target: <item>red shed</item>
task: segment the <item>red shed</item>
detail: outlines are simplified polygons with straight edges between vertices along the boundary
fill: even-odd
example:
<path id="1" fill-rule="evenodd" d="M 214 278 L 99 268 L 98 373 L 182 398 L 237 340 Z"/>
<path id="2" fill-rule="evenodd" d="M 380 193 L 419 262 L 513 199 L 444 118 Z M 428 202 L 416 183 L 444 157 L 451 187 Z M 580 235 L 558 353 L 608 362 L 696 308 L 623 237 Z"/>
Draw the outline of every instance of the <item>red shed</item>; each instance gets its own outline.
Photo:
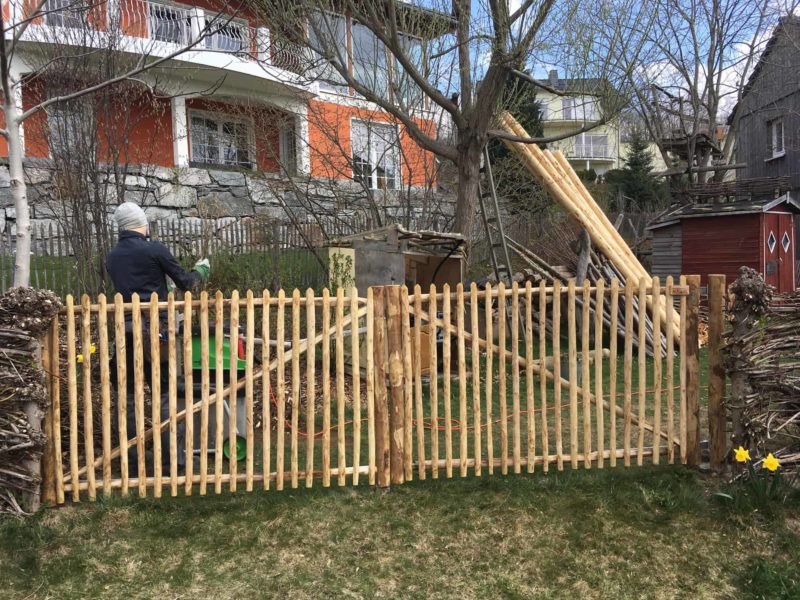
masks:
<path id="1" fill-rule="evenodd" d="M 781 292 L 793 291 L 799 287 L 795 248 L 796 234 L 795 220 L 800 212 L 800 204 L 787 194 L 772 200 L 702 203 L 687 204 L 670 211 L 649 227 L 653 235 L 652 275 L 676 277 L 681 274 L 700 274 L 704 285 L 710 273 L 724 273 L 730 283 L 735 279 L 741 266 L 751 267 L 763 274 L 766 282 Z"/>

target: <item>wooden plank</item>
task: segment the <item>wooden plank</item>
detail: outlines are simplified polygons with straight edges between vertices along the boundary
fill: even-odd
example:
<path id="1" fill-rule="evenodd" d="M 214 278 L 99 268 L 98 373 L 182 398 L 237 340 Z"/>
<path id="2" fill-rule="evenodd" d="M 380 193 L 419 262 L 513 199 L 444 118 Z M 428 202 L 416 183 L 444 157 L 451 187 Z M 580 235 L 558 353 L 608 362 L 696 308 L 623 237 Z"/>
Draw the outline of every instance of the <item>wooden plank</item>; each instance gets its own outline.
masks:
<path id="1" fill-rule="evenodd" d="M 316 389 L 316 343 L 307 348 L 306 359 L 306 380 L 307 384 L 306 403 L 306 469 L 305 476 L 307 488 L 311 488 L 313 484 L 314 473 L 315 429 L 316 405 L 315 401 Z M 310 287 L 306 293 L 306 339 L 315 341 L 316 335 L 316 311 L 314 292 Z M 354 484 L 357 484 L 357 475 L 354 475 Z M 358 454 L 357 450 L 353 452 Z"/>
<path id="2" fill-rule="evenodd" d="M 409 295 L 408 289 L 404 284 L 401 288 L 400 298 L 401 320 L 401 340 L 403 352 L 403 385 L 404 407 L 404 423 L 403 427 L 404 437 L 404 475 L 405 481 L 412 481 L 413 475 L 413 377 Z M 357 292 L 354 288 L 353 296 L 355 299 Z M 465 404 L 466 402 L 466 388 L 465 390 Z"/>
<path id="3" fill-rule="evenodd" d="M 512 445 L 514 473 L 521 473 L 521 425 L 520 380 L 519 371 L 520 367 L 519 342 L 519 315 L 520 311 L 519 300 L 519 288 L 517 282 L 512 282 L 511 305 L 511 335 L 512 359 Z"/>
<path id="4" fill-rule="evenodd" d="M 271 445 L 272 417 L 272 390 L 269 369 L 263 369 L 261 377 L 262 395 L 262 460 L 263 486 L 264 490 L 269 490 L 270 486 Z M 262 342 L 261 346 L 262 354 L 262 365 L 270 365 L 270 292 L 265 289 L 262 294 Z M 313 419 L 310 425 L 310 438 L 312 445 L 314 440 Z M 219 411 L 221 403 L 216 403 Z M 313 451 L 311 457 L 313 470 Z M 310 401 L 313 408 L 313 396 Z"/>
<path id="5" fill-rule="evenodd" d="M 140 299 L 138 294 L 132 294 L 132 325 L 134 393 L 136 440 L 137 469 L 139 482 L 138 491 L 140 497 L 146 497 L 146 470 L 144 433 L 145 429 L 144 414 L 144 364 Z"/>
<path id="6" fill-rule="evenodd" d="M 223 294 L 218 290 L 215 295 L 214 307 L 215 311 L 215 394 L 219 396 L 224 387 L 224 352 L 223 345 L 225 333 L 224 328 L 224 315 Z M 214 479 L 215 493 L 220 494 L 222 490 L 223 462 L 224 408 L 224 401 L 218 399 L 215 403 L 215 434 Z M 264 465 L 269 465 L 268 459 Z M 268 341 L 268 336 L 263 339 Z M 269 477 L 266 482 L 268 486 Z M 171 407 L 171 414 L 174 412 Z"/>
<path id="7" fill-rule="evenodd" d="M 101 309 L 98 313 L 98 358 L 100 369 L 102 437 L 102 456 L 103 460 L 102 467 L 103 492 L 106 497 L 111 493 L 112 468 L 111 455 L 111 409 L 110 355 L 109 346 L 108 329 L 107 300 L 105 294 L 100 294 L 97 299 Z M 51 392 L 51 398 L 59 386 L 57 381 Z M 53 368 L 58 364 L 53 362 Z M 61 423 L 57 419 L 56 424 Z"/>
<path id="8" fill-rule="evenodd" d="M 151 376 L 150 386 L 151 390 L 151 421 L 154 428 L 161 426 L 161 373 L 160 338 L 160 323 L 157 292 L 152 292 L 150 300 L 149 314 L 150 354 Z M 154 497 L 161 498 L 163 482 L 161 436 L 153 436 L 153 463 L 154 485 Z"/>
<path id="9" fill-rule="evenodd" d="M 120 294 L 116 294 L 114 300 L 115 357 L 117 376 L 117 436 L 120 441 L 127 441 L 127 388 L 126 347 L 124 311 L 122 298 Z M 127 496 L 129 474 L 128 451 L 122 451 L 120 455 L 120 463 L 121 493 Z"/>
<path id="10" fill-rule="evenodd" d="M 444 413 L 445 463 L 446 476 L 451 479 L 453 472 L 452 424 L 451 374 L 450 370 L 452 361 L 451 350 L 452 345 L 451 332 L 451 300 L 449 284 L 445 283 L 443 287 L 442 310 L 443 333 L 442 356 L 442 397 Z"/>
<path id="11" fill-rule="evenodd" d="M 591 396 L 591 377 L 590 366 L 591 358 L 590 354 L 591 320 L 590 308 L 591 300 L 590 284 L 589 280 L 584 280 L 582 295 L 581 330 L 581 381 L 582 395 L 583 441 L 584 467 L 588 469 L 591 465 L 592 437 Z"/>
<path id="12" fill-rule="evenodd" d="M 533 335 L 533 312 L 532 305 L 533 297 L 531 283 L 527 280 L 525 288 L 525 347 L 526 369 L 525 377 L 526 385 L 527 462 L 528 472 L 532 473 L 534 469 L 534 460 L 536 449 L 535 443 L 536 439 L 536 413 L 535 409 L 533 364 L 534 360 Z"/>
<path id="13" fill-rule="evenodd" d="M 539 302 L 538 306 L 539 348 L 539 357 L 540 365 L 544 365 L 547 357 L 547 330 L 546 325 L 547 321 L 546 314 L 547 305 L 546 301 L 545 284 L 544 280 L 540 280 L 538 292 L 538 298 Z M 547 393 L 547 377 L 539 374 L 540 390 L 542 453 L 545 457 L 549 455 L 549 431 Z M 560 416 L 560 402 L 557 396 L 554 402 L 554 407 Z M 545 473 L 549 472 L 549 461 L 543 461 L 543 470 Z M 560 361 L 558 356 L 554 352 L 553 357 L 554 366 Z"/>
<path id="14" fill-rule="evenodd" d="M 680 390 L 679 423 L 680 455 L 681 464 L 686 464 L 688 459 L 687 448 L 687 387 L 686 374 L 687 370 L 686 361 L 686 354 L 687 306 L 688 302 L 686 297 L 681 297 L 679 311 L 679 325 L 681 334 L 679 338 L 679 380 Z M 681 285 L 685 284 L 687 280 L 685 276 L 682 275 L 679 280 Z"/>
<path id="15" fill-rule="evenodd" d="M 576 299 L 575 280 L 570 280 L 568 284 L 568 338 L 569 348 L 568 352 L 569 372 L 570 423 L 570 450 L 572 469 L 578 469 L 578 401 L 577 380 L 578 376 L 577 361 L 577 340 L 575 304 Z"/>
<path id="16" fill-rule="evenodd" d="M 498 297 L 498 347 L 501 351 L 498 356 L 498 398 L 500 413 L 500 436 L 501 454 L 500 459 L 501 473 L 505 476 L 508 472 L 508 431 L 507 380 L 506 347 L 507 315 L 505 285 L 501 280 L 498 285 L 497 291 Z"/>
<path id="17" fill-rule="evenodd" d="M 461 477 L 467 477 L 468 441 L 467 391 L 465 328 L 465 308 L 463 284 L 459 282 L 456 289 L 456 331 L 458 372 L 459 384 L 458 382 L 459 415 L 458 426 L 459 436 L 459 473 Z"/>
<path id="18" fill-rule="evenodd" d="M 668 439 L 667 450 L 667 459 L 669 464 L 673 464 L 675 456 L 675 446 L 674 441 L 675 437 L 674 426 L 674 402 L 675 398 L 674 389 L 674 299 L 672 293 L 674 285 L 674 281 L 672 276 L 668 276 L 666 280 L 665 298 L 666 308 L 666 319 L 665 323 L 666 341 L 666 374 L 667 396 L 667 435 Z"/>
<path id="19" fill-rule="evenodd" d="M 79 432 L 78 413 L 77 368 L 75 309 L 73 295 L 68 295 L 66 299 L 67 317 L 67 355 L 68 365 L 67 374 L 70 430 L 70 449 L 69 453 L 71 478 L 71 482 L 78 482 L 78 436 Z M 73 502 L 80 502 L 79 488 L 73 484 Z"/>
<path id="20" fill-rule="evenodd" d="M 331 418 L 330 371 L 330 293 L 326 287 L 323 291 L 322 314 L 322 371 L 323 405 L 322 444 L 322 464 L 323 468 L 322 477 L 324 487 L 330 487 L 330 440 Z"/>
<path id="21" fill-rule="evenodd" d="M 389 414 L 389 408 L 387 400 L 386 377 L 386 318 L 385 313 L 386 297 L 386 289 L 382 287 L 373 287 L 374 303 L 374 341 L 375 415 L 377 471 L 377 485 L 382 488 L 389 488 L 391 481 L 390 463 Z"/>
<path id="22" fill-rule="evenodd" d="M 653 426 L 654 432 L 652 439 L 653 450 L 652 460 L 654 465 L 658 465 L 660 461 L 660 436 L 662 420 L 661 416 L 662 402 L 662 337 L 661 316 L 662 312 L 660 308 L 663 301 L 661 297 L 660 281 L 657 276 L 652 279 L 653 298 L 651 303 L 659 309 L 653 311 L 652 321 L 653 335 L 653 392 L 654 400 L 653 404 L 654 416 Z"/>
<path id="23" fill-rule="evenodd" d="M 246 457 L 245 471 L 246 477 L 245 483 L 246 491 L 253 491 L 255 442 L 254 437 L 254 384 L 253 377 L 255 353 L 255 315 L 254 296 L 252 290 L 247 290 L 246 298 L 245 365 L 245 416 L 246 420 L 245 427 Z M 299 388 L 299 373 L 295 385 Z M 204 404 L 208 403 L 204 395 Z"/>
<path id="24" fill-rule="evenodd" d="M 178 395 L 177 380 L 178 376 L 177 353 L 176 311 L 174 295 L 171 291 L 168 295 L 167 317 L 168 325 L 168 392 L 169 414 L 169 441 L 170 463 L 170 478 L 171 496 L 178 496 L 178 457 L 177 434 L 177 401 Z"/>
<path id="25" fill-rule="evenodd" d="M 346 404 L 345 387 L 344 356 L 344 331 L 343 327 L 344 313 L 344 288 L 338 287 L 336 297 L 335 319 L 336 335 L 335 341 L 336 347 L 336 388 L 337 410 L 337 465 L 338 471 L 337 482 L 339 486 L 344 486 L 346 482 L 346 429 L 345 402 Z"/>
<path id="26" fill-rule="evenodd" d="M 374 361 L 374 293 L 371 287 L 367 291 L 366 314 L 366 338 L 365 342 L 366 366 L 367 403 L 368 417 L 368 476 L 370 485 L 375 485 L 377 469 L 376 454 L 375 409 L 375 384 Z"/>
<path id="27" fill-rule="evenodd" d="M 87 489 L 90 502 L 96 498 L 96 484 L 94 462 L 94 450 L 93 415 L 91 375 L 92 354 L 91 327 L 91 315 L 90 300 L 88 295 L 83 294 L 81 301 L 81 345 L 83 357 L 82 368 L 82 375 L 84 442 L 84 452 L 87 468 Z"/>
<path id="28" fill-rule="evenodd" d="M 594 364 L 595 398 L 600 400 L 604 397 L 603 382 L 603 362 L 604 294 L 604 281 L 600 279 L 597 283 L 594 311 Z M 595 420 L 597 436 L 597 468 L 604 468 L 605 432 L 604 410 L 602 402 L 595 402 L 596 416 Z M 589 389 L 588 380 L 584 385 L 584 390 Z"/>
<path id="29" fill-rule="evenodd" d="M 276 489 L 280 491 L 284 489 L 285 441 L 285 415 L 286 405 L 285 372 L 286 367 L 285 356 L 285 290 L 279 289 L 278 296 L 276 331 L 276 344 L 277 366 L 276 372 L 277 418 L 276 463 Z"/>
<path id="30" fill-rule="evenodd" d="M 475 467 L 474 471 L 475 476 L 481 477 L 482 447 L 482 434 L 480 367 L 480 348 L 478 343 L 479 335 L 479 321 L 478 288 L 474 281 L 470 287 L 471 329 L 473 334 L 471 347 L 472 369 L 472 390 L 474 431 L 473 435 Z M 420 454 L 420 462 L 424 461 L 424 438 L 421 443 L 423 450 Z"/>
<path id="31" fill-rule="evenodd" d="M 208 294 L 205 290 L 201 292 L 200 299 L 201 304 L 199 312 L 200 322 L 201 382 L 201 397 L 200 440 L 200 484 L 199 491 L 200 495 L 206 495 L 208 480 L 208 460 L 209 446 L 208 442 L 209 428 L 210 367 L 209 330 L 210 325 L 209 318 L 209 305 Z M 160 437 L 154 435 L 154 441 Z"/>
<path id="32" fill-rule="evenodd" d="M 637 465 L 642 466 L 644 457 L 643 453 L 645 440 L 645 429 L 643 426 L 646 421 L 647 372 L 646 365 L 646 326 L 647 316 L 646 309 L 647 305 L 646 296 L 646 279 L 642 277 L 639 281 L 638 306 L 638 321 L 639 325 L 638 334 L 638 418 L 639 422 L 638 429 L 638 440 Z"/>
<path id="33" fill-rule="evenodd" d="M 634 291 L 634 283 L 631 279 L 627 279 L 625 285 L 625 328 L 624 351 L 624 363 L 623 367 L 624 373 L 623 428 L 623 454 L 624 466 L 630 466 L 631 454 L 632 399 L 632 376 L 633 338 L 634 330 L 633 319 L 634 309 L 633 305 Z"/>
<path id="34" fill-rule="evenodd" d="M 616 277 L 611 280 L 610 302 L 609 349 L 609 400 L 610 406 L 609 415 L 610 463 L 610 467 L 615 467 L 617 456 L 616 451 L 618 447 L 617 432 L 617 386 L 618 346 L 619 288 L 619 281 Z"/>
<path id="35" fill-rule="evenodd" d="M 387 357 L 389 389 L 389 454 L 390 480 L 393 485 L 402 484 L 405 480 L 404 448 L 405 438 L 405 392 L 403 361 L 403 350 L 401 312 L 401 293 L 400 286 L 393 285 L 385 287 L 387 304 L 386 312 L 387 332 Z"/>
<path id="36" fill-rule="evenodd" d="M 435 284 L 430 285 L 429 309 L 429 396 L 431 420 L 431 477 L 437 480 L 439 471 L 439 437 L 438 402 L 438 379 L 437 334 L 436 320 L 437 316 L 437 301 Z"/>
<path id="37" fill-rule="evenodd" d="M 725 372 L 722 352 L 724 325 L 724 300 L 726 285 L 725 275 L 710 274 L 708 278 L 708 303 L 709 307 L 708 356 L 709 379 L 708 384 L 708 409 L 710 464 L 712 469 L 720 471 L 724 468 L 724 463 L 727 452 L 726 427 L 726 416 L 724 400 L 725 392 Z"/>
<path id="38" fill-rule="evenodd" d="M 359 484 L 361 461 L 361 440 L 362 432 L 361 421 L 362 417 L 361 392 L 360 324 L 358 315 L 359 309 L 359 298 L 357 288 L 353 287 L 350 291 L 350 313 L 352 317 L 351 326 L 351 352 L 352 378 L 351 382 L 353 413 L 353 466 L 352 483 L 355 487 Z"/>
<path id="39" fill-rule="evenodd" d="M 190 291 L 186 291 L 184 295 L 183 346 L 183 355 L 182 360 L 183 364 L 184 390 L 184 402 L 187 407 L 192 405 L 194 396 L 193 365 L 192 330 L 192 296 Z M 194 461 L 194 420 L 193 416 L 184 420 L 185 434 L 184 446 L 185 456 L 185 473 L 184 492 L 186 496 L 192 495 L 192 485 Z"/>
<path id="40" fill-rule="evenodd" d="M 687 436 L 686 440 L 687 452 L 687 463 L 691 466 L 698 466 L 701 460 L 700 445 L 699 392 L 700 383 L 699 376 L 699 333 L 698 329 L 699 319 L 700 289 L 701 282 L 699 275 L 691 275 L 686 278 L 691 291 L 687 300 L 686 339 L 686 372 Z"/>
<path id="41" fill-rule="evenodd" d="M 553 365 L 555 438 L 557 459 L 556 464 L 559 471 L 563 470 L 564 453 L 563 448 L 562 403 L 561 348 L 561 284 L 557 280 L 553 282 L 552 311 L 552 345 Z"/>
<path id="42" fill-rule="evenodd" d="M 301 384 L 300 375 L 300 353 L 294 352 L 291 358 L 291 379 L 292 401 L 291 428 L 291 457 L 290 468 L 292 489 L 296 489 L 299 484 L 299 438 L 300 388 Z M 298 348 L 300 344 L 300 290 L 295 288 L 292 295 L 292 348 Z"/>

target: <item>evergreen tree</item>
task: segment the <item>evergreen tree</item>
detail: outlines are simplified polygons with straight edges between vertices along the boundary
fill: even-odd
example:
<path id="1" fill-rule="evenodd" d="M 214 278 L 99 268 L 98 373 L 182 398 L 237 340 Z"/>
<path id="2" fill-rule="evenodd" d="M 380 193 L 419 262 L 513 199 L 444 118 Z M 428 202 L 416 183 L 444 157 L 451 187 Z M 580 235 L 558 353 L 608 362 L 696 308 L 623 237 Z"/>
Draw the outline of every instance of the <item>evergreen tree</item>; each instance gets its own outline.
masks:
<path id="1" fill-rule="evenodd" d="M 634 199 L 642 209 L 651 209 L 659 206 L 663 198 L 662 184 L 653 175 L 653 159 L 648 140 L 640 130 L 634 129 L 631 135 L 629 152 L 623 168 L 615 178 L 617 184 L 624 194 Z"/>

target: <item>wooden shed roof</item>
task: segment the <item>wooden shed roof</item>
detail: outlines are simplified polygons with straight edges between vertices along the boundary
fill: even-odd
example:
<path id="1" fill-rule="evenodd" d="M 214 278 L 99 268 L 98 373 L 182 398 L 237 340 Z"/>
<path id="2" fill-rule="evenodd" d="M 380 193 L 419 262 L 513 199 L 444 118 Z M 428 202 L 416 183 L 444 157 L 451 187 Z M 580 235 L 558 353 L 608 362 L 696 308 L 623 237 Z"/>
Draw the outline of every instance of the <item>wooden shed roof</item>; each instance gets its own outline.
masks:
<path id="1" fill-rule="evenodd" d="M 780 197 L 767 200 L 750 200 L 730 202 L 695 203 L 678 206 L 668 211 L 646 229 L 652 230 L 673 225 L 684 219 L 762 213 L 767 212 L 785 204 L 791 211 L 800 213 L 800 202 L 794 199 L 787 193 Z"/>
<path id="2" fill-rule="evenodd" d="M 409 231 L 399 224 L 393 224 L 384 227 L 332 240 L 328 246 L 335 247 L 345 247 L 384 246 L 388 251 L 401 252 L 421 253 L 435 255 L 459 255 L 465 243 L 463 235 L 456 233 L 451 233 L 428 231 Z"/>

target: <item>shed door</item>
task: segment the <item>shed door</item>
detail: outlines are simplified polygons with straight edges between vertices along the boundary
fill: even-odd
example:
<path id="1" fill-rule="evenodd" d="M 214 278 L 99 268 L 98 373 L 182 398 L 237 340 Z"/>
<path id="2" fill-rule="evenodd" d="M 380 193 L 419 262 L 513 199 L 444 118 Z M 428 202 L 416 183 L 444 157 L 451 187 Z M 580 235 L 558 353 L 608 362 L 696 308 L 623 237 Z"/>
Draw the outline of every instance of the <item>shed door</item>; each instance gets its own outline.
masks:
<path id="1" fill-rule="evenodd" d="M 764 275 L 766 283 L 775 287 L 778 292 L 788 292 L 795 290 L 794 257 L 794 246 L 795 242 L 794 235 L 793 218 L 791 214 L 767 213 L 764 217 Z"/>

